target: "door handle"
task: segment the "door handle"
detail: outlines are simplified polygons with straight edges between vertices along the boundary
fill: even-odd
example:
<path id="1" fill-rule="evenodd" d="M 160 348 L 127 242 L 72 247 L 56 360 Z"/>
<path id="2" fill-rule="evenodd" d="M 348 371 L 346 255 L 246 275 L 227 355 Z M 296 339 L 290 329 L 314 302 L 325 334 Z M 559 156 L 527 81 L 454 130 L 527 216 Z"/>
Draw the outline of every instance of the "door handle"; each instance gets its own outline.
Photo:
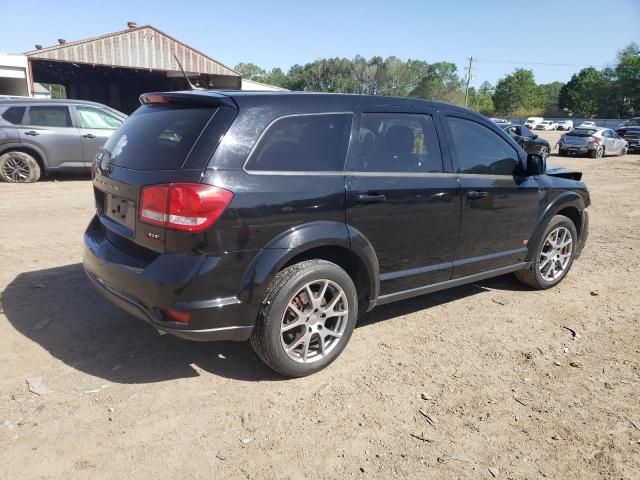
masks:
<path id="1" fill-rule="evenodd" d="M 466 198 L 472 200 L 484 198 L 488 196 L 488 193 L 483 191 L 467 191 L 465 194 Z"/>
<path id="2" fill-rule="evenodd" d="M 383 202 L 386 200 L 386 196 L 381 194 L 359 194 L 355 196 L 358 203 L 376 203 Z"/>
<path id="3" fill-rule="evenodd" d="M 33 131 L 28 131 L 23 134 L 31 136 L 36 136 L 40 134 L 36 131 L 31 130 Z"/>
<path id="4" fill-rule="evenodd" d="M 83 138 L 92 139 L 97 137 L 93 134 L 89 133 L 90 134 L 86 134 L 82 135 Z"/>

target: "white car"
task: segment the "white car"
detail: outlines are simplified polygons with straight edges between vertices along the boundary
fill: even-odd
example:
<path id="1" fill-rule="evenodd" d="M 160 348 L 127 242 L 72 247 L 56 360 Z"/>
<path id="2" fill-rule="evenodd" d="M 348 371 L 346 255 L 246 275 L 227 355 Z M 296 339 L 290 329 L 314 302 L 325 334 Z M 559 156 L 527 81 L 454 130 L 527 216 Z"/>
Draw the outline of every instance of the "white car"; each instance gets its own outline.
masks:
<path id="1" fill-rule="evenodd" d="M 574 125 L 572 120 L 559 120 L 557 123 L 557 130 L 564 130 L 568 131 L 572 129 Z"/>
<path id="2" fill-rule="evenodd" d="M 546 130 L 546 131 L 550 130 L 554 130 L 557 128 L 557 124 L 555 122 L 548 120 L 543 120 L 534 127 L 535 129 L 540 130 Z"/>
<path id="3" fill-rule="evenodd" d="M 592 121 L 583 121 L 579 126 L 579 128 L 596 128 L 596 123 Z"/>
<path id="4" fill-rule="evenodd" d="M 527 118 L 523 125 L 528 128 L 531 129 L 535 129 L 536 125 L 544 120 L 544 118 L 540 117 L 531 117 Z"/>

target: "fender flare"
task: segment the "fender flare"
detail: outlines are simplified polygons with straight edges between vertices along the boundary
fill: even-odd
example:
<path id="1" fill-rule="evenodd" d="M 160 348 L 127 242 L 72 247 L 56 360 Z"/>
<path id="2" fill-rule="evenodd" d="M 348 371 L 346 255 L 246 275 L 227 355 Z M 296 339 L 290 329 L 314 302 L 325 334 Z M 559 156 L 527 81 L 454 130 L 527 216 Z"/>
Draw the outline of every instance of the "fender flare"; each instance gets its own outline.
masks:
<path id="1" fill-rule="evenodd" d="M 10 143 L 4 144 L 0 147 L 0 155 L 12 150 L 31 150 L 40 156 L 45 170 L 48 169 L 48 162 L 47 157 L 43 150 L 36 146 L 31 144 L 27 144 L 12 142 L 14 143 Z"/>
<path id="2" fill-rule="evenodd" d="M 539 217 L 529 241 L 529 246 L 536 246 L 540 241 L 546 227 L 550 220 L 561 210 L 568 207 L 575 207 L 581 216 L 583 211 L 586 207 L 583 197 L 573 191 L 566 191 L 561 193 L 547 205 Z M 525 261 L 529 262 L 533 261 L 534 249 L 529 248 Z M 579 225 L 576 229 L 580 230 Z"/>
<path id="3" fill-rule="evenodd" d="M 305 252 L 318 247 L 340 247 L 349 251 L 356 256 L 364 268 L 368 278 L 369 286 L 368 310 L 373 307 L 379 291 L 379 268 L 374 249 L 368 241 L 359 231 L 340 222 L 326 221 L 318 221 L 290 228 L 275 238 L 255 255 L 242 277 L 238 298 L 244 303 L 258 305 L 262 302 L 269 284 L 278 272 L 293 258 Z"/>

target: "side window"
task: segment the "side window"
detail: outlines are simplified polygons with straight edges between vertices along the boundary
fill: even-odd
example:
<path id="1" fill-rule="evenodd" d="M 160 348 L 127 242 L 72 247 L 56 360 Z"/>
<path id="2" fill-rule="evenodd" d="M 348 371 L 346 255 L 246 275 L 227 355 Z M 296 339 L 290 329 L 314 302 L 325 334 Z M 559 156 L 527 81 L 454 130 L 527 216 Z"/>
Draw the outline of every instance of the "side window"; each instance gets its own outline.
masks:
<path id="1" fill-rule="evenodd" d="M 2 115 L 3 119 L 11 124 L 16 125 L 20 124 L 24 115 L 26 107 L 10 107 L 6 109 Z"/>
<path id="2" fill-rule="evenodd" d="M 521 126 L 521 136 L 526 137 L 532 137 L 533 135 L 532 131 L 528 129 L 529 128 L 523 126 L 522 128 Z"/>
<path id="3" fill-rule="evenodd" d="M 38 126 L 59 127 L 72 127 L 71 119 L 68 107 L 64 106 L 31 106 L 29 109 L 29 118 L 28 125 Z"/>
<path id="4" fill-rule="evenodd" d="M 271 171 L 343 171 L 346 153 L 348 146 L 352 121 L 352 114 L 325 114 L 295 115 L 281 118 L 272 123 L 264 133 L 252 153 L 245 167 L 248 170 Z"/>
<path id="5" fill-rule="evenodd" d="M 76 113 L 77 111 L 81 129 L 82 128 L 93 129 L 109 129 L 113 130 L 119 128 L 123 121 L 98 108 L 83 106 L 76 106 Z"/>
<path id="6" fill-rule="evenodd" d="M 602 134 L 603 137 L 607 138 L 611 138 L 611 135 L 609 130 L 604 130 Z"/>
<path id="7" fill-rule="evenodd" d="M 456 117 L 447 117 L 448 122 L 451 132 L 459 167 L 461 173 L 497 175 L 512 175 L 518 163 L 518 155 L 515 149 L 495 132 L 477 122 Z"/>
<path id="8" fill-rule="evenodd" d="M 353 169 L 368 172 L 430 173 L 439 173 L 443 171 L 442 158 L 437 136 L 431 115 L 421 114 L 386 113 L 363 113 L 358 134 L 360 157 Z"/>

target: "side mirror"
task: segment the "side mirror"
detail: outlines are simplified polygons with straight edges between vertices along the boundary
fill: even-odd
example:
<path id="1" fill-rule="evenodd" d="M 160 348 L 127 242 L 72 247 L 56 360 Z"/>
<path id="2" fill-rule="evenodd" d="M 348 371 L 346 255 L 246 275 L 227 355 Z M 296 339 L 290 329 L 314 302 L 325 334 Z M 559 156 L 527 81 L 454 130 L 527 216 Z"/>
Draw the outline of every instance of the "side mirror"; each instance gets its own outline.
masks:
<path id="1" fill-rule="evenodd" d="M 546 169 L 546 163 L 545 159 L 541 155 L 533 154 L 529 154 L 527 157 L 527 167 L 526 171 L 529 176 L 537 175 L 541 175 L 545 173 Z"/>

